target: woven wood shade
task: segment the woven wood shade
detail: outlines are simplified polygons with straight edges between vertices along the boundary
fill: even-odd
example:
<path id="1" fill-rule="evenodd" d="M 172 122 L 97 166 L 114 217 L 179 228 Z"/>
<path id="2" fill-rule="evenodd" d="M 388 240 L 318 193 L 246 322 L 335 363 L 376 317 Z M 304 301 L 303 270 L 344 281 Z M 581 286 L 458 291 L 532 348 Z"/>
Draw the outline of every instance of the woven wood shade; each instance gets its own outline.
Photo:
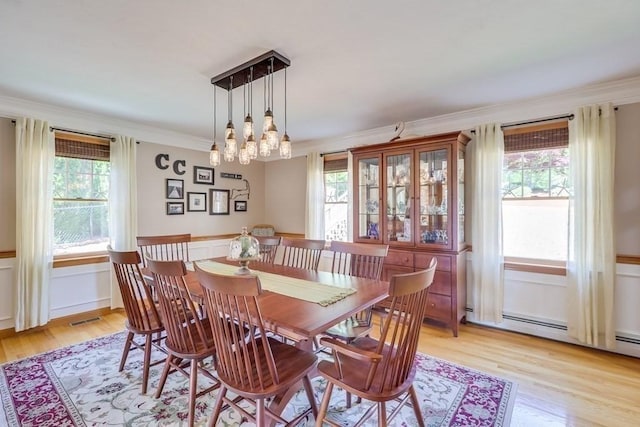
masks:
<path id="1" fill-rule="evenodd" d="M 540 126 L 535 126 L 516 129 L 512 131 L 506 131 L 504 138 L 504 152 L 517 152 L 557 148 L 568 147 L 568 126 L 566 121 L 556 123 Z"/>
<path id="2" fill-rule="evenodd" d="M 110 148 L 108 140 L 98 140 L 89 142 L 84 138 L 79 138 L 77 139 L 67 133 L 62 136 L 56 134 L 55 143 L 56 156 L 93 160 L 106 161 L 110 161 Z"/>

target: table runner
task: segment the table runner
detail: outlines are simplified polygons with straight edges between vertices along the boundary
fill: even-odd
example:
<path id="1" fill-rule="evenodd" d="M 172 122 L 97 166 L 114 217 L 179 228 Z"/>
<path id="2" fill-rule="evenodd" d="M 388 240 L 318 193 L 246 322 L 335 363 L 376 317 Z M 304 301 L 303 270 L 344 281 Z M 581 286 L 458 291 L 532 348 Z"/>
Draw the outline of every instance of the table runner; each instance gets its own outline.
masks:
<path id="1" fill-rule="evenodd" d="M 316 303 L 324 307 L 336 302 L 356 292 L 354 288 L 345 288 L 271 273 L 264 272 L 256 270 L 251 270 L 253 274 L 259 277 L 263 289 L 283 295 L 310 302 Z M 198 266 L 203 270 L 218 274 L 233 275 L 239 267 L 212 261 L 197 261 Z M 193 271 L 191 264 L 186 266 Z"/>

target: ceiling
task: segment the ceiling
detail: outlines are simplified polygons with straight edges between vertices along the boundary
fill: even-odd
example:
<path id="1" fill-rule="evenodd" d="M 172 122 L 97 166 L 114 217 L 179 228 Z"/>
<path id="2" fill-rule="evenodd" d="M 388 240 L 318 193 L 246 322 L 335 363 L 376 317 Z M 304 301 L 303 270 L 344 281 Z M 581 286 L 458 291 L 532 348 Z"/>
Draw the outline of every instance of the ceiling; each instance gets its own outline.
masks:
<path id="1" fill-rule="evenodd" d="M 3 0 L 0 18 L 0 95 L 80 110 L 204 138 L 212 138 L 212 77 L 274 48 L 292 61 L 287 71 L 288 132 L 294 143 L 335 137 L 369 129 L 481 107 L 551 94 L 556 92 L 640 75 L 640 0 L 488 0 L 342 1 L 282 0 L 271 2 L 193 0 L 186 3 L 166 0 L 50 1 Z M 283 72 L 275 74 L 274 118 L 283 130 Z M 218 90 L 218 136 L 222 133 L 227 117 L 226 91 Z M 254 117 L 262 123 L 262 81 L 254 83 Z M 234 120 L 237 129 L 243 119 L 242 89 L 234 90 Z"/>

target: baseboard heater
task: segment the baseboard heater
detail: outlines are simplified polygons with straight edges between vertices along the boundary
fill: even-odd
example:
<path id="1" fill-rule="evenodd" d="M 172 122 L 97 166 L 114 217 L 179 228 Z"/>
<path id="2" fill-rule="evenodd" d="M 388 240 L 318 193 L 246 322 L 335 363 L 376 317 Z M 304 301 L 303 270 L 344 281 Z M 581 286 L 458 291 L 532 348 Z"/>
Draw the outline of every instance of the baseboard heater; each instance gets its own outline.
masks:
<path id="1" fill-rule="evenodd" d="M 559 330 L 567 331 L 567 326 L 565 325 L 537 320 L 506 314 L 503 314 L 503 319 L 509 320 L 517 322 L 526 323 L 544 327 Z M 640 345 L 640 339 L 632 337 L 616 335 L 616 341 L 628 343 L 638 345 Z M 466 310 L 468 312 L 473 312 L 473 309 L 467 307 Z"/>
<path id="2" fill-rule="evenodd" d="M 101 318 L 99 317 L 95 317 L 93 318 L 92 318 L 81 320 L 75 322 L 71 322 L 70 325 L 71 326 L 76 326 L 101 320 Z"/>

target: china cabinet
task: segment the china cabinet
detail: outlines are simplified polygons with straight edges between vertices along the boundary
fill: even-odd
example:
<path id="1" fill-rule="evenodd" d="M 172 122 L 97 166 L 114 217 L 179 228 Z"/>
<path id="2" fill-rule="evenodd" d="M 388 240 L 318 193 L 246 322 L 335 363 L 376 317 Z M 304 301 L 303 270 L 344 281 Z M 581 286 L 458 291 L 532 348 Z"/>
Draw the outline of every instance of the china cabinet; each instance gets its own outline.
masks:
<path id="1" fill-rule="evenodd" d="M 392 275 L 427 268 L 432 256 L 438 259 L 437 271 L 428 299 L 427 318 L 450 327 L 457 337 L 459 322 L 464 320 L 466 304 L 466 252 L 468 248 L 465 238 L 464 185 L 464 165 L 466 145 L 470 137 L 457 132 L 440 135 L 407 139 L 352 149 L 354 169 L 354 241 L 364 243 L 379 243 L 388 244 L 390 248 L 383 270 L 383 278 L 388 281 Z"/>

